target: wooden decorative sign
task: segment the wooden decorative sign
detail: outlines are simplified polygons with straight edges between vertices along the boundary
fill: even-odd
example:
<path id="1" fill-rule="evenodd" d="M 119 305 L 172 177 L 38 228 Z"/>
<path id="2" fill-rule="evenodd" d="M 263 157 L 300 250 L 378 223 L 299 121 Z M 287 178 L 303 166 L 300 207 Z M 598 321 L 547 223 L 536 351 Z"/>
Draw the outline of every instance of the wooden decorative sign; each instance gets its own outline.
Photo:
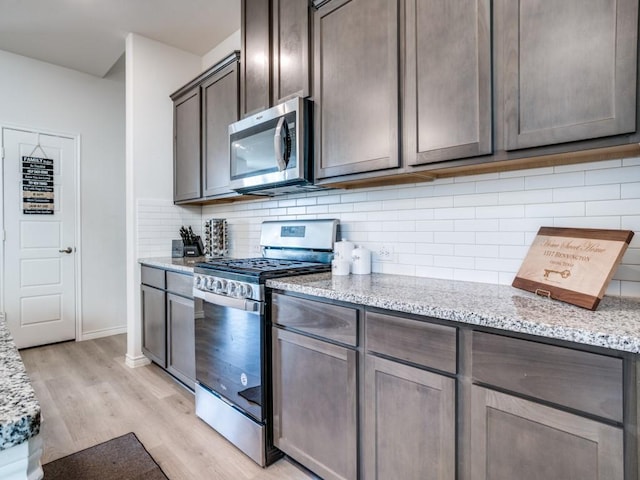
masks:
<path id="1" fill-rule="evenodd" d="M 515 287 L 592 310 L 596 309 L 622 257 L 634 235 L 633 231 L 619 230 L 541 227 L 528 252 L 512 284 Z"/>

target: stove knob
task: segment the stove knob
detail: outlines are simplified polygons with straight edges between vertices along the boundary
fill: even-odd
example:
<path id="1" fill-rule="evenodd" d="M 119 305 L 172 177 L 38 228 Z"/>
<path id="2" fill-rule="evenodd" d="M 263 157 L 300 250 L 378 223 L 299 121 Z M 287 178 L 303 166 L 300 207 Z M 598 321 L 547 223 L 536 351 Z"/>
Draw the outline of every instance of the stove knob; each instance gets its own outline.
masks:
<path id="1" fill-rule="evenodd" d="M 238 296 L 239 291 L 238 284 L 235 282 L 228 282 L 227 291 L 228 295 L 233 296 Z"/>
<path id="2" fill-rule="evenodd" d="M 194 276 L 194 287 L 197 289 L 201 289 L 202 280 L 202 276 L 198 275 Z"/>
<path id="3" fill-rule="evenodd" d="M 221 281 L 218 279 L 217 279 L 212 282 L 211 292 L 219 293 L 221 289 Z"/>
<path id="4" fill-rule="evenodd" d="M 215 291 L 218 293 L 226 293 L 228 290 L 228 283 L 230 283 L 226 280 L 223 279 L 219 280 L 220 281 L 218 290 Z"/>
<path id="5" fill-rule="evenodd" d="M 241 298 L 246 298 L 247 288 L 248 287 L 244 284 L 239 284 L 237 290 L 237 296 Z"/>
<path id="6" fill-rule="evenodd" d="M 214 282 L 215 281 L 211 278 L 206 278 L 205 281 L 205 288 L 210 291 L 212 291 L 212 286 Z"/>
<path id="7" fill-rule="evenodd" d="M 246 285 L 245 288 L 245 298 L 251 298 L 253 294 L 253 291 L 251 286 L 250 285 Z"/>

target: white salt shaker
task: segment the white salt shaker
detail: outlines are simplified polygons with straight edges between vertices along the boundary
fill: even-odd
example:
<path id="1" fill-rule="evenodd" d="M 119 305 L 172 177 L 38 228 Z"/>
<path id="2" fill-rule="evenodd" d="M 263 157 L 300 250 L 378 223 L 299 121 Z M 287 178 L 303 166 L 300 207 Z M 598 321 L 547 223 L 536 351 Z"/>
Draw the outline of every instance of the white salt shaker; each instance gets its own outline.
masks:
<path id="1" fill-rule="evenodd" d="M 352 262 L 352 267 L 351 269 L 353 274 L 357 274 L 364 275 L 371 273 L 371 252 L 363 247 L 359 246 L 352 250 L 351 256 Z"/>

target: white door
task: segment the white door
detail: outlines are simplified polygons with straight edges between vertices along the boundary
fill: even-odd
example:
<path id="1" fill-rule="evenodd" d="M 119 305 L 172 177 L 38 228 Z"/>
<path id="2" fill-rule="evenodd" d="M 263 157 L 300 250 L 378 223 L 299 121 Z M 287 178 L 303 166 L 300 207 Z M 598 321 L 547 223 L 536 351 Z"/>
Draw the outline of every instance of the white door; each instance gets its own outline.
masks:
<path id="1" fill-rule="evenodd" d="M 21 348 L 75 339 L 76 325 L 75 247 L 76 209 L 76 144 L 73 138 L 9 129 L 2 129 L 2 143 L 4 148 L 3 171 L 3 195 L 5 240 L 3 282 L 6 320 L 17 346 Z"/>

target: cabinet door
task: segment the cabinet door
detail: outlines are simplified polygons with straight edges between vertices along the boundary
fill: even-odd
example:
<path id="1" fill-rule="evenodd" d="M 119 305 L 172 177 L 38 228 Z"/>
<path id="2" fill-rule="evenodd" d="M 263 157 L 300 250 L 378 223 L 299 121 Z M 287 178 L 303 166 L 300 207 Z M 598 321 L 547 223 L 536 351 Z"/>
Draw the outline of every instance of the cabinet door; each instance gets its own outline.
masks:
<path id="1" fill-rule="evenodd" d="M 273 43 L 272 61 L 273 89 L 273 103 L 278 104 L 294 96 L 309 96 L 310 75 L 309 64 L 310 51 L 309 46 L 309 29 L 310 17 L 308 0 L 273 0 L 273 31 L 272 35 Z"/>
<path id="2" fill-rule="evenodd" d="M 241 8 L 241 112 L 243 117 L 266 109 L 271 105 L 270 68 L 271 51 L 270 44 L 270 30 L 271 0 L 242 0 Z"/>
<path id="3" fill-rule="evenodd" d="M 174 101 L 174 201 L 180 201 L 198 199 L 201 195 L 201 173 L 200 164 L 201 160 L 200 139 L 200 89 L 196 87 Z"/>
<path id="4" fill-rule="evenodd" d="M 574 480 L 624 480 L 623 430 L 618 428 L 526 400 L 480 387 L 474 385 L 472 394 L 471 455 L 472 480 L 547 480 L 551 479 Z"/>
<path id="5" fill-rule="evenodd" d="M 314 44 L 315 150 L 316 176 L 323 178 L 399 167 L 398 51 L 398 31 L 399 13 L 398 2 L 394 0 L 335 0 L 318 9 L 314 18 Z"/>
<path id="6" fill-rule="evenodd" d="M 409 0 L 406 4 L 406 53 L 404 107 L 405 152 L 408 165 L 414 165 L 492 153 L 491 70 L 490 0 L 468 0 L 458 1 L 454 4 L 449 0 Z"/>
<path id="7" fill-rule="evenodd" d="M 356 351 L 317 340 L 274 327 L 272 331 L 273 345 L 273 389 L 274 443 L 279 449 L 326 480 L 333 479 L 357 479 L 357 390 Z"/>
<path id="8" fill-rule="evenodd" d="M 167 361 L 167 370 L 191 388 L 194 388 L 195 382 L 195 352 L 194 313 L 194 300 L 169 293 L 167 293 L 166 307 L 168 336 L 167 339 L 168 350 Z"/>
<path id="9" fill-rule="evenodd" d="M 203 197 L 228 195 L 235 193 L 229 188 L 230 174 L 230 159 L 228 126 L 239 119 L 239 64 L 235 61 L 202 84 L 202 100 L 203 170 Z"/>
<path id="10" fill-rule="evenodd" d="M 382 480 L 401 478 L 405 480 L 454 480 L 456 468 L 455 451 L 455 380 L 450 378 L 373 356 L 368 354 L 366 358 L 365 403 L 365 473 L 364 478 Z"/>
<path id="11" fill-rule="evenodd" d="M 164 368 L 166 368 L 166 329 L 165 292 L 161 290 L 145 285 L 141 285 L 141 299 L 142 313 L 141 311 L 143 333 L 142 338 L 142 350 L 149 358 Z"/>
<path id="12" fill-rule="evenodd" d="M 635 131 L 638 10 L 638 0 L 506 0 L 503 5 L 502 26 L 504 30 L 503 43 L 504 109 L 507 150 L 574 141 Z"/>

